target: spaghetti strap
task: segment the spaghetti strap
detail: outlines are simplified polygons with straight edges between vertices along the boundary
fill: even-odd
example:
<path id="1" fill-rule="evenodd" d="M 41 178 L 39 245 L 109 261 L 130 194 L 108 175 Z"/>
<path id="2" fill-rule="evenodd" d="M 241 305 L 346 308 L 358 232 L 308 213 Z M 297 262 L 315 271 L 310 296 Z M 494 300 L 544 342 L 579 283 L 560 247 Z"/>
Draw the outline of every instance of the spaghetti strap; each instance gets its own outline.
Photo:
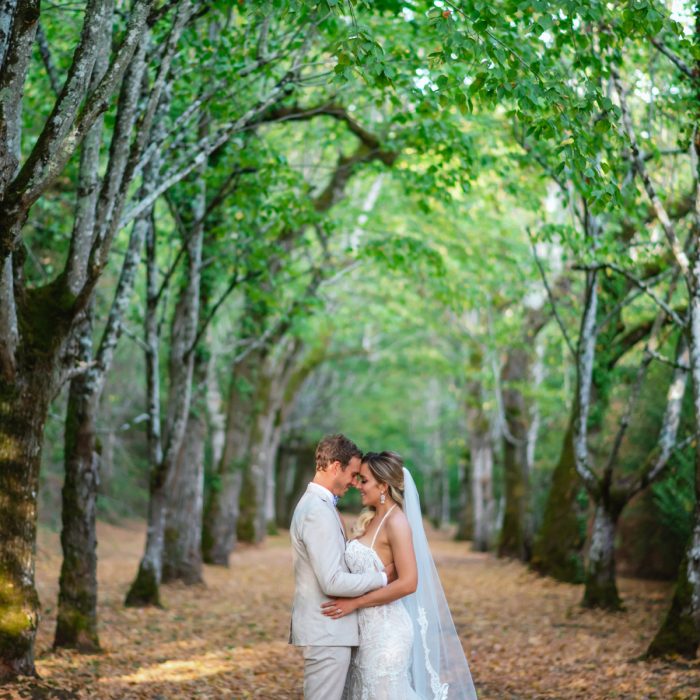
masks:
<path id="1" fill-rule="evenodd" d="M 383 524 L 386 519 L 396 506 L 398 504 L 394 504 L 387 512 L 383 517 L 377 529 L 374 534 L 370 547 L 373 551 L 374 544 L 377 536 Z"/>

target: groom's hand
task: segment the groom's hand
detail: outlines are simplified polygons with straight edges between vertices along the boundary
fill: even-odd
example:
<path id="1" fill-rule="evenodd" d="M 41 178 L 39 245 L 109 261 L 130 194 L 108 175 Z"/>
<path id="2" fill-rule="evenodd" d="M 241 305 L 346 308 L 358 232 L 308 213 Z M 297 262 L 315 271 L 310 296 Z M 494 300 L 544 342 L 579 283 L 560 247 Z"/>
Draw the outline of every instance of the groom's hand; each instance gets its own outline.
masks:
<path id="1" fill-rule="evenodd" d="M 387 576 L 387 585 L 398 579 L 396 568 L 393 562 L 387 565 L 386 565 L 384 570 Z"/>

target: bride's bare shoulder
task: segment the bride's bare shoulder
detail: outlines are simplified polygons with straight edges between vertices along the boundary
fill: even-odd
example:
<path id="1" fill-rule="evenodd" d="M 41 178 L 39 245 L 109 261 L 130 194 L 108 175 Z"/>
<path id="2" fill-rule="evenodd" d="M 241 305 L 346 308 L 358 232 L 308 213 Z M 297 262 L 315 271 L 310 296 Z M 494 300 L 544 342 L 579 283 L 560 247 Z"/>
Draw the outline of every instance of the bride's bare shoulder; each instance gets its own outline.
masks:
<path id="1" fill-rule="evenodd" d="M 411 532 L 408 520 L 404 512 L 399 508 L 395 508 L 387 520 L 386 526 L 390 536 L 400 536 L 406 533 L 410 534 Z"/>

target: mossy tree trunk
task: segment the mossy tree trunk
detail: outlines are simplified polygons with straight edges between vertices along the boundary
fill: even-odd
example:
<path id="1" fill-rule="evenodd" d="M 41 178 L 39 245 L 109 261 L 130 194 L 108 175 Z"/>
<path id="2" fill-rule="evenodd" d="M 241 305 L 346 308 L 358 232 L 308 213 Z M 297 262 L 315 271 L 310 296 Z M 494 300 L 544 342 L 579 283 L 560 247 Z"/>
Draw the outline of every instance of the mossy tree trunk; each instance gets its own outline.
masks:
<path id="1" fill-rule="evenodd" d="M 582 583 L 584 576 L 583 548 L 585 543 L 585 518 L 578 505 L 578 496 L 582 489 L 576 470 L 573 443 L 573 435 L 575 416 L 572 412 L 564 438 L 559 458 L 553 473 L 550 489 L 545 506 L 542 525 L 535 539 L 530 566 L 537 572 L 567 583 Z"/>
<path id="2" fill-rule="evenodd" d="M 528 421 L 528 410 L 521 386 L 528 380 L 529 368 L 528 350 L 523 347 L 514 347 L 509 350 L 506 362 L 502 372 L 504 421 L 503 436 L 505 484 L 505 507 L 503 525 L 499 536 L 498 555 L 512 557 L 525 561 L 530 559 L 532 544 L 532 533 L 529 502 L 530 494 L 527 457 Z"/>
<path id="3" fill-rule="evenodd" d="M 694 660 L 700 647 L 700 448 L 696 447 L 694 482 L 695 500 L 692 529 L 684 558 L 680 566 L 670 610 L 646 652 L 649 656 L 658 657 L 678 655 Z M 695 426 L 695 435 L 700 434 L 700 250 L 696 247 L 692 262 L 693 277 L 690 286 L 690 318 L 689 322 L 690 348 L 689 364 L 692 380 Z M 696 12 L 696 30 L 700 35 L 700 5 Z M 696 134 L 695 150 L 700 157 L 700 135 Z M 696 241 L 700 236 L 700 231 L 696 231 Z M 700 182 L 700 173 L 696 174 Z"/>
<path id="4" fill-rule="evenodd" d="M 65 478 L 62 496 L 62 532 L 61 537 L 63 556 L 59 586 L 58 610 L 54 646 L 77 648 L 83 651 L 97 650 L 99 646 L 97 627 L 96 532 L 96 517 L 95 512 L 101 460 L 96 446 L 95 423 L 100 399 L 123 326 L 123 317 L 132 294 L 148 222 L 147 217 L 138 219 L 133 226 L 114 298 L 96 355 L 92 354 L 92 304 L 86 310 L 81 327 L 76 332 L 76 361 L 90 365 L 86 371 L 71 380 L 67 405 L 64 433 L 64 460 Z"/>
<path id="5" fill-rule="evenodd" d="M 584 606 L 618 610 L 622 607 L 615 581 L 615 536 L 618 519 L 624 508 L 634 496 L 663 474 L 675 445 L 687 379 L 688 350 L 684 334 L 680 334 L 676 348 L 676 367 L 667 391 L 665 411 L 656 447 L 648 454 L 644 464 L 636 473 L 616 478 L 615 471 L 619 464 L 621 448 L 636 409 L 649 365 L 659 344 L 660 333 L 668 317 L 666 309 L 660 309 L 644 334 L 646 342 L 634 381 L 624 403 L 618 427 L 604 465 L 599 474 L 594 471 L 588 443 L 589 417 L 595 407 L 592 401 L 596 367 L 612 366 L 626 344 L 625 338 L 615 338 L 617 330 L 608 328 L 609 339 L 600 335 L 596 319 L 599 312 L 606 313 L 606 304 L 620 309 L 619 300 L 625 289 L 611 280 L 598 278 L 599 269 L 587 269 L 585 300 L 576 355 L 577 364 L 576 407 L 574 413 L 574 452 L 577 471 L 596 508 L 585 577 Z M 586 220 L 587 235 L 593 243 L 601 231 L 599 220 L 587 213 Z M 673 281 L 666 292 L 666 303 L 670 300 L 676 288 Z M 606 294 L 599 305 L 599 285 Z M 606 397 L 607 393 L 598 378 L 598 385 Z"/>
<path id="6" fill-rule="evenodd" d="M 97 565 L 95 515 L 99 468 L 94 429 L 95 414 L 107 367 L 103 365 L 101 373 L 92 368 L 71 380 L 64 424 L 64 483 L 62 491 L 62 522 L 61 543 L 63 555 L 59 584 L 57 621 L 54 639 L 54 647 L 72 647 L 84 652 L 98 651 L 100 647 L 97 626 Z M 85 283 L 92 242 L 95 237 L 100 184 L 99 166 L 104 120 L 100 115 L 82 143 L 73 229 L 66 268 L 69 288 L 76 295 Z M 92 300 L 77 322 L 74 334 L 74 363 L 88 367 L 93 362 L 93 304 Z M 104 76 L 109 64 L 113 16 L 111 7 L 96 39 L 97 52 L 90 78 L 90 91 L 95 89 Z M 127 254 L 124 264 L 127 268 L 131 257 Z M 108 328 L 105 337 L 118 330 Z"/>
<path id="7" fill-rule="evenodd" d="M 0 374 L 0 678 L 34 673 L 34 639 L 39 618 L 38 597 L 35 589 L 34 576 L 38 482 L 43 436 L 49 405 L 65 376 L 61 362 L 74 318 L 80 311 L 60 277 L 44 287 L 24 290 L 16 298 L 18 342 L 12 357 L 12 366 L 5 366 Z M 7 336 L 2 336 L 0 343 L 7 342 Z"/>
<path id="8" fill-rule="evenodd" d="M 693 527 L 684 558 L 680 566 L 671 607 L 661 627 L 655 636 L 647 652 L 649 656 L 671 656 L 677 654 L 694 660 L 700 645 L 700 449 L 696 447 L 695 458 L 695 504 L 693 514 Z M 700 433 L 700 278 L 693 288 L 690 307 L 691 349 L 690 353 L 696 433 Z M 694 269 L 700 269 L 700 254 L 696 249 L 694 264 Z M 700 7 L 697 16 L 698 28 L 700 32 Z M 700 140 L 695 146 L 700 153 Z"/>
<path id="9" fill-rule="evenodd" d="M 698 600 L 693 598 L 696 594 L 693 579 L 697 574 L 698 566 L 690 561 L 686 553 L 680 565 L 670 609 L 646 652 L 647 657 L 672 657 L 678 655 L 694 661 L 700 644 L 700 625 L 698 619 Z M 688 550 L 695 550 L 695 556 L 700 558 L 700 532 L 695 527 Z M 700 521 L 696 505 L 695 522 Z"/>
<path id="10" fill-rule="evenodd" d="M 62 527 L 61 540 L 63 555 L 59 585 L 57 623 L 54 639 L 54 647 L 76 648 L 82 651 L 96 651 L 100 649 L 97 625 L 97 567 L 96 504 L 100 466 L 95 430 L 98 407 L 123 326 L 123 318 L 132 295 L 148 222 L 148 212 L 134 222 L 113 300 L 97 351 L 93 356 L 93 302 L 88 305 L 75 332 L 75 363 L 88 367 L 86 371 L 71 380 L 64 427 L 64 484 L 62 494 Z M 98 122 L 86 141 L 81 156 L 80 180 L 82 184 L 78 200 L 71 255 L 69 261 L 72 271 L 71 279 L 80 284 L 86 273 L 86 264 L 92 239 L 96 236 L 95 223 L 102 211 L 97 202 L 97 180 L 100 151 L 99 147 L 102 123 Z M 147 197 L 154 185 L 155 167 L 148 166 L 140 194 Z M 139 55 L 128 75 L 128 83 L 140 78 L 143 58 Z M 108 45 L 112 34 L 107 33 L 105 40 Z M 100 70 L 94 78 L 99 79 Z"/>
<path id="11" fill-rule="evenodd" d="M 37 498 L 43 433 L 49 405 L 55 387 L 50 380 L 54 373 L 52 368 L 37 362 L 25 371 L 18 367 L 13 380 L 0 379 L 0 681 L 19 675 L 34 675 L 34 641 L 40 615 L 38 596 L 35 587 L 35 574 L 34 565 L 37 513 Z"/>
<path id="12" fill-rule="evenodd" d="M 64 456 L 65 474 L 62 492 L 62 521 L 61 542 L 63 557 L 59 582 L 58 612 L 54 643 L 55 647 L 72 647 L 84 652 L 96 651 L 100 648 L 97 627 L 97 598 L 96 501 L 99 478 L 99 459 L 95 446 L 94 418 L 95 412 L 94 376 L 87 372 L 71 380 L 66 411 L 64 439 Z M 92 361 L 92 309 L 88 307 L 77 333 L 78 360 L 87 363 Z"/>
<path id="13" fill-rule="evenodd" d="M 620 101 L 621 120 L 628 137 L 633 163 L 664 233 L 668 248 L 684 280 L 688 293 L 688 320 L 685 328 L 690 346 L 689 364 L 692 381 L 696 440 L 700 432 L 700 253 L 699 200 L 695 198 L 694 218 L 689 239 L 690 246 L 681 246 L 682 233 L 677 227 L 657 190 L 657 186 L 649 175 L 637 139 L 627 100 L 627 94 L 616 69 L 610 72 Z M 696 449 L 695 472 L 695 503 L 692 531 L 684 561 L 681 565 L 671 609 L 648 651 L 652 656 L 680 654 L 694 659 L 700 644 L 700 450 Z M 700 121 L 700 89 L 694 79 L 700 69 L 700 58 L 698 58 L 689 77 L 694 81 L 692 88 L 695 95 L 695 126 L 691 147 L 694 151 L 693 176 L 695 189 L 700 182 L 700 130 L 696 127 Z M 696 3 L 694 10 L 695 18 L 694 34 L 696 41 L 700 36 L 700 5 Z"/>

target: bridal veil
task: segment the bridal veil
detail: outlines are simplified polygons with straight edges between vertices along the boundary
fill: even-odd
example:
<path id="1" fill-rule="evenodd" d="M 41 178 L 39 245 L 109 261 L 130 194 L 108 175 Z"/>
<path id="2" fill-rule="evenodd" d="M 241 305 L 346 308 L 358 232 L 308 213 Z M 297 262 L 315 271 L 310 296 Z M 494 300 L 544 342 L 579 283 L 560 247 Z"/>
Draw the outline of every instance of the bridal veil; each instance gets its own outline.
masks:
<path id="1" fill-rule="evenodd" d="M 477 696 L 466 659 L 459 639 L 429 547 L 423 524 L 418 491 L 410 472 L 404 467 L 404 511 L 412 530 L 412 537 L 417 562 L 418 578 L 417 591 L 402 599 L 414 623 L 414 640 L 411 663 L 413 683 L 418 696 L 427 700 L 476 700 Z"/>

